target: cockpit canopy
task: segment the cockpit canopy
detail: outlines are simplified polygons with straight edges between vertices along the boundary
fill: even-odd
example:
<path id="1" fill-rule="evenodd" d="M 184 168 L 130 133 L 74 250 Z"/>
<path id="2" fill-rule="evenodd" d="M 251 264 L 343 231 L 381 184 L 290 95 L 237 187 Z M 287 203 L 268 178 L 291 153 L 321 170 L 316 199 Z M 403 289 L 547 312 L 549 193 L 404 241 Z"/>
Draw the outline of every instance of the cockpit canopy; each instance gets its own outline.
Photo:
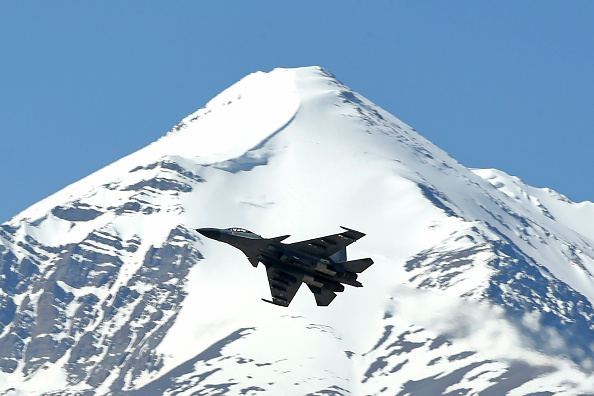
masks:
<path id="1" fill-rule="evenodd" d="M 259 236 L 259 235 L 252 232 L 246 229 L 242 228 L 228 228 L 228 232 L 229 230 L 232 234 L 235 233 L 245 233 Z"/>

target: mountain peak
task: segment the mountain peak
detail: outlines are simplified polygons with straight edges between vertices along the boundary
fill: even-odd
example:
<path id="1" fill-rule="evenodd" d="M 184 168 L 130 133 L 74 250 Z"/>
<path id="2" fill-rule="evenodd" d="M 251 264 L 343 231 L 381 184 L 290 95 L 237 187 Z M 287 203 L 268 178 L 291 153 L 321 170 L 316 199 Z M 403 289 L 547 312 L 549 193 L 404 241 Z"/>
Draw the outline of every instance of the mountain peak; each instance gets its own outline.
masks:
<path id="1" fill-rule="evenodd" d="M 519 395 L 551 388 L 560 394 L 575 394 L 593 389 L 592 380 L 581 371 L 591 369 L 594 309 L 594 237 L 588 225 L 594 220 L 590 210 L 497 171 L 469 170 L 397 118 L 344 85 L 321 67 L 308 67 L 251 74 L 213 98 L 205 107 L 188 116 L 159 140 L 43 200 L 0 227 L 0 287 L 0 381 L 24 394 L 172 394 L 183 391 L 246 394 L 260 390 L 275 394 L 292 393 L 297 382 L 301 393 L 366 394 L 424 394 L 474 390 L 485 394 L 514 389 Z M 204 239 L 192 229 L 208 226 L 247 228 L 268 237 L 291 234 L 289 243 L 329 234 L 342 224 L 367 233 L 367 237 L 352 247 L 353 256 L 372 257 L 376 264 L 360 277 L 365 287 L 347 291 L 330 306 L 320 310 L 307 292 L 298 292 L 288 310 L 259 302 L 270 293 L 264 269 L 252 267 L 242 254 Z"/>

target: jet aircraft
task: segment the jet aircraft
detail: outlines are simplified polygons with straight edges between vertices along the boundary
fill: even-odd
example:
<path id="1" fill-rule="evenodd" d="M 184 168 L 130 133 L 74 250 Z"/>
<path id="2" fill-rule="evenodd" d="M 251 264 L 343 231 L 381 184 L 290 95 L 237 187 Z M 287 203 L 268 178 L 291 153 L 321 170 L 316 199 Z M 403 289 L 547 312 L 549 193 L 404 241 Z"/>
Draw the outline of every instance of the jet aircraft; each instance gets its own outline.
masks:
<path id="1" fill-rule="evenodd" d="M 215 228 L 202 228 L 195 230 L 209 238 L 226 243 L 239 249 L 246 255 L 251 264 L 256 268 L 261 261 L 266 268 L 272 299 L 262 301 L 285 307 L 289 305 L 302 283 L 306 283 L 314 295 L 318 306 L 328 306 L 336 296 L 335 292 L 344 292 L 344 284 L 356 287 L 362 287 L 356 276 L 373 264 L 373 259 L 367 258 L 347 261 L 346 254 L 346 247 L 366 234 L 341 226 L 345 231 L 341 233 L 304 241 L 287 244 L 281 242 L 290 236 L 288 235 L 271 238 L 264 238 L 252 232 L 242 228 L 219 229 Z"/>

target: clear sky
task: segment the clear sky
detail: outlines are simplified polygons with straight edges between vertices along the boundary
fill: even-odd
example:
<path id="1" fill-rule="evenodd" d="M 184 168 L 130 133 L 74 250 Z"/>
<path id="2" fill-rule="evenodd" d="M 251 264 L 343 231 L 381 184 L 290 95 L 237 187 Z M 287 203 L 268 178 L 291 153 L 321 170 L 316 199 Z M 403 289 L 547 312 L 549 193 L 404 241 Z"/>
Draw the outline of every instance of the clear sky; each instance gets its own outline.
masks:
<path id="1" fill-rule="evenodd" d="M 330 70 L 339 80 L 404 121 L 467 167 L 498 168 L 538 187 L 550 187 L 576 201 L 594 200 L 594 1 L 418 1 L 263 1 L 112 1 L 92 2 L 70 1 L 0 1 L 0 222 L 6 221 L 30 205 L 114 161 L 156 140 L 185 116 L 203 106 L 212 97 L 247 74 L 276 68 L 318 65 Z"/>

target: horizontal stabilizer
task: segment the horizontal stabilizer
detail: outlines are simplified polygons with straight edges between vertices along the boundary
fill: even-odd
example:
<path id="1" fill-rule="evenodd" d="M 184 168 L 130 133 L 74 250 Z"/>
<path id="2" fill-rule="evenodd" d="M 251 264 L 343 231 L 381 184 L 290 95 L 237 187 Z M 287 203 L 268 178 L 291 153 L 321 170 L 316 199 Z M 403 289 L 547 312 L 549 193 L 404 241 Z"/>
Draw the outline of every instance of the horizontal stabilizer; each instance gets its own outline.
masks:
<path id="1" fill-rule="evenodd" d="M 370 258 L 364 258 L 362 259 L 353 260 L 351 261 L 345 261 L 338 264 L 342 265 L 345 270 L 351 272 L 360 273 L 364 271 L 375 262 Z"/>
<path id="2" fill-rule="evenodd" d="M 325 288 L 319 288 L 309 285 L 308 286 L 314 295 L 316 300 L 316 304 L 319 306 L 328 306 L 333 300 L 337 296 L 334 292 L 329 290 Z"/>

